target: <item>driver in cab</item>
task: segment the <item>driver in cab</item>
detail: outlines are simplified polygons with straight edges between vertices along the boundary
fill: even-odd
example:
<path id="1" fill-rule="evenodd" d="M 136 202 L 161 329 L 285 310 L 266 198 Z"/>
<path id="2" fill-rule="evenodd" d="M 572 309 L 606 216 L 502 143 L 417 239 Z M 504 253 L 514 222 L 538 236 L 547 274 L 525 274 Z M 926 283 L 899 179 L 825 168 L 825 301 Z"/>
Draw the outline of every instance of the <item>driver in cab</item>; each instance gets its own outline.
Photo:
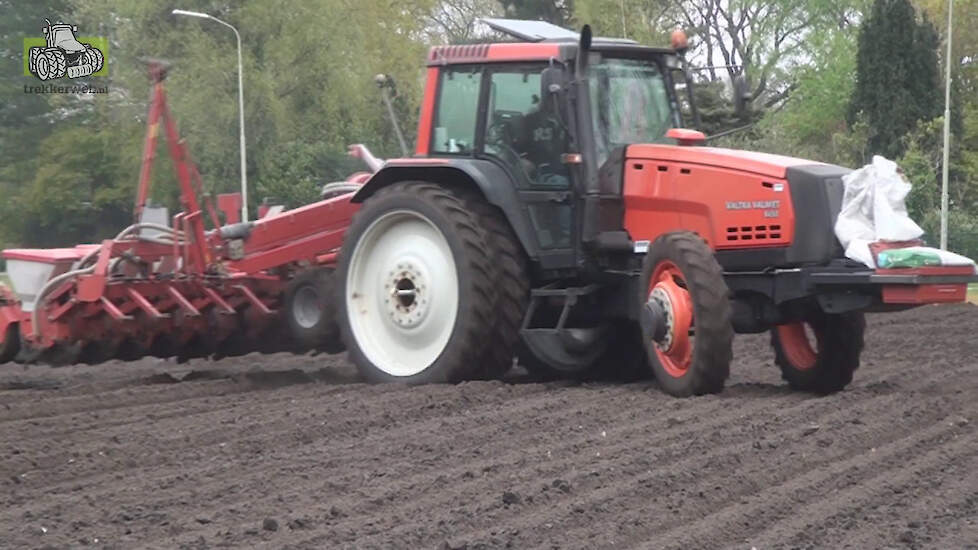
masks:
<path id="1" fill-rule="evenodd" d="M 568 187 L 567 173 L 561 158 L 567 143 L 566 133 L 557 115 L 554 111 L 556 101 L 540 100 L 535 94 L 533 98 L 536 107 L 524 117 L 522 130 L 513 144 L 520 155 L 523 168 L 529 178 L 538 185 L 560 187 Z"/>

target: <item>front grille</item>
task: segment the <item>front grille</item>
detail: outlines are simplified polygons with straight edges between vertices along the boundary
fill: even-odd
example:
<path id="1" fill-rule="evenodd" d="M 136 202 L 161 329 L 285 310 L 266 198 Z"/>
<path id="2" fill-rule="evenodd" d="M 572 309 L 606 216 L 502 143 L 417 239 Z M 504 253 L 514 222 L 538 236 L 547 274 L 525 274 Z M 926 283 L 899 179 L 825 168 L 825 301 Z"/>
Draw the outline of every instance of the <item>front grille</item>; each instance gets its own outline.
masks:
<path id="1" fill-rule="evenodd" d="M 781 239 L 781 225 L 775 224 L 773 225 L 741 226 L 729 226 L 726 230 L 726 241 L 762 241 L 772 239 Z"/>

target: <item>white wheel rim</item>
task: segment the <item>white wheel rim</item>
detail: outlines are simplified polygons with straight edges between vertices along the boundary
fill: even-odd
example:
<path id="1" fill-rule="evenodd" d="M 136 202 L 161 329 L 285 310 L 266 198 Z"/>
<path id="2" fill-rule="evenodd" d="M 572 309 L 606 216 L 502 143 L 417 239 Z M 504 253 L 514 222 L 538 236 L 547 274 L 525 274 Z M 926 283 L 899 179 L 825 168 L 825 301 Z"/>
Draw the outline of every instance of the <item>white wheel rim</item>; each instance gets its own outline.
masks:
<path id="1" fill-rule="evenodd" d="M 306 329 L 311 328 L 318 324 L 322 316 L 322 312 L 320 306 L 318 293 L 312 286 L 306 285 L 298 289 L 294 296 L 293 316 L 297 324 Z"/>
<path id="2" fill-rule="evenodd" d="M 426 217 L 416 212 L 397 210 L 382 215 L 367 228 L 354 249 L 347 274 L 346 303 L 348 322 L 357 345 L 369 361 L 379 369 L 392 376 L 403 377 L 415 375 L 425 370 L 439 357 L 450 339 L 458 313 L 459 296 L 456 266 L 448 243 L 441 231 Z"/>

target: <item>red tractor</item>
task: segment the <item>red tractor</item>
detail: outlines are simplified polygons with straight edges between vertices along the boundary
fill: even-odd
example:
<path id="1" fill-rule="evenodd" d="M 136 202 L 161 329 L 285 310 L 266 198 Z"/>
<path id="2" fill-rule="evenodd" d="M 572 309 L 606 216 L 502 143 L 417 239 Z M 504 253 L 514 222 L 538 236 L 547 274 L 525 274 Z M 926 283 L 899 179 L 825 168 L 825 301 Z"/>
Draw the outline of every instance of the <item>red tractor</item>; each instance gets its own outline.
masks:
<path id="1" fill-rule="evenodd" d="M 351 199 L 362 205 L 346 233 L 337 268 L 339 326 L 352 359 L 368 380 L 420 383 L 496 377 L 510 368 L 514 354 L 531 371 L 550 374 L 654 373 L 666 393 L 679 396 L 720 392 L 729 374 L 734 334 L 770 332 L 778 366 L 791 387 L 823 394 L 840 390 L 851 381 L 863 348 L 864 312 L 906 309 L 927 303 L 964 301 L 967 282 L 977 280 L 972 267 L 875 270 L 846 259 L 833 231 L 848 168 L 783 156 L 705 147 L 703 133 L 682 128 L 697 122 L 679 107 L 694 104 L 679 52 L 617 39 L 592 39 L 588 26 L 579 34 L 541 23 L 488 19 L 490 25 L 523 41 L 438 47 L 431 49 L 414 157 L 388 160 Z"/>

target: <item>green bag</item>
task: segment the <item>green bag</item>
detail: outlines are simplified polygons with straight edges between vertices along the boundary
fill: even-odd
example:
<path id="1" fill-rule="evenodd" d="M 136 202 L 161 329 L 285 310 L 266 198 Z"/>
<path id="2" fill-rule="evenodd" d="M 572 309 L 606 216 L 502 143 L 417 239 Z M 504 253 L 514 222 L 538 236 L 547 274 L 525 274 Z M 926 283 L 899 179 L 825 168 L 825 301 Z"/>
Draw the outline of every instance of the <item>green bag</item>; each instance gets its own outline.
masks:
<path id="1" fill-rule="evenodd" d="M 938 266 L 942 265 L 941 259 L 939 255 L 920 247 L 914 248 L 890 249 L 879 252 L 877 259 L 877 265 L 881 268 L 912 268 L 928 266 Z"/>

